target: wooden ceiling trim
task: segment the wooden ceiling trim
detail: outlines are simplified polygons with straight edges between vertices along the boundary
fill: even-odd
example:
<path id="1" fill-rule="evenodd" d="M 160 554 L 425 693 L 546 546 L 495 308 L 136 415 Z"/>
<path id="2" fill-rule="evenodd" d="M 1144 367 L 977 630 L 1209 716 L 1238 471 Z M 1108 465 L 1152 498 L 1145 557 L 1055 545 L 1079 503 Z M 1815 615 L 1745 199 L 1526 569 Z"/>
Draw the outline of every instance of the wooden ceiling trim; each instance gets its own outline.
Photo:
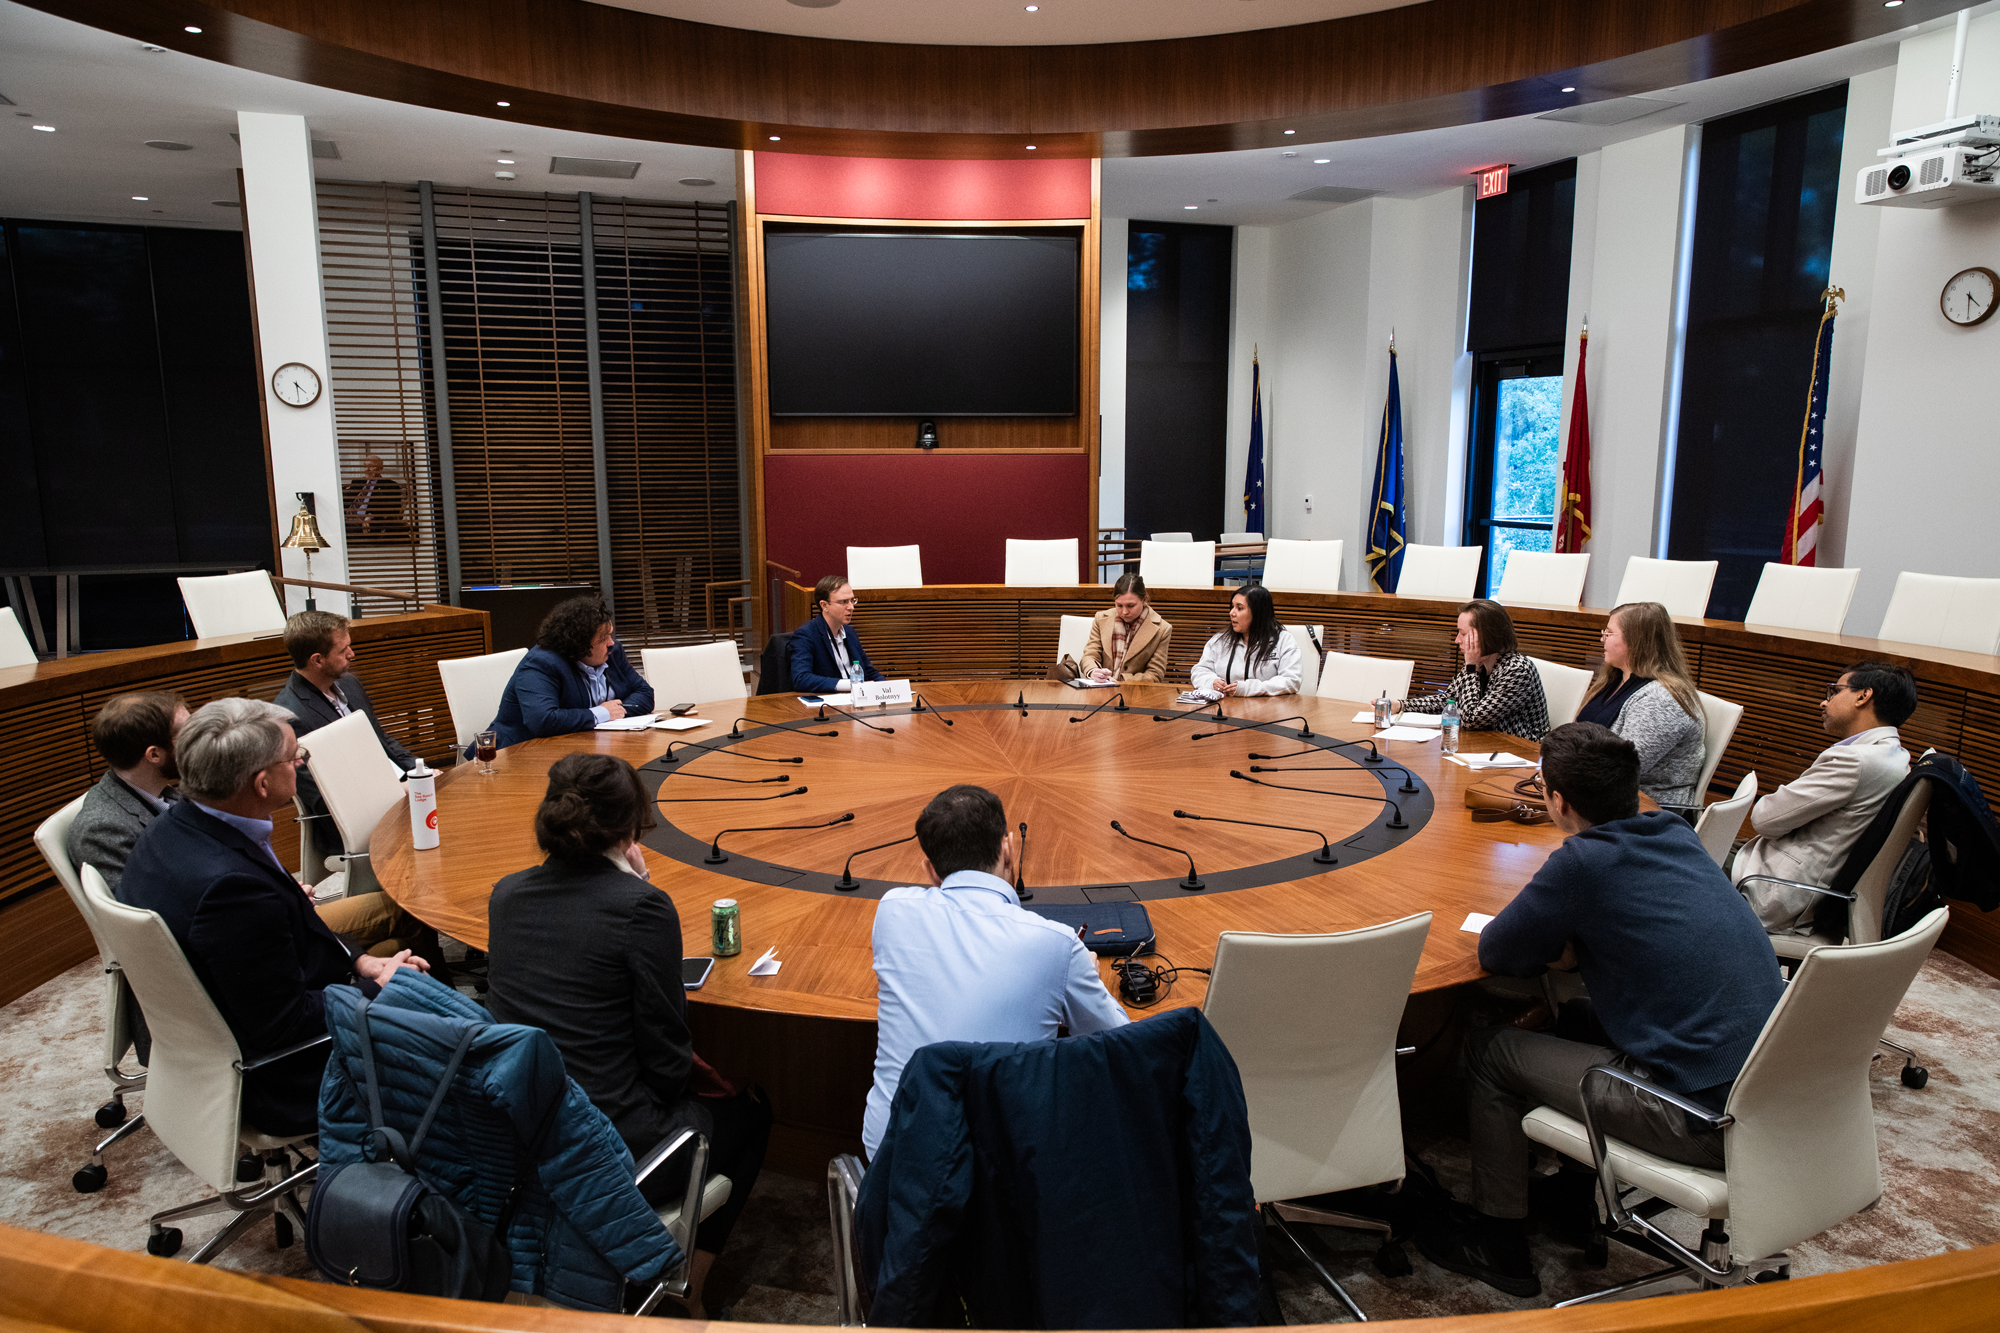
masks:
<path id="1" fill-rule="evenodd" d="M 1812 54 L 1951 13 L 1955 0 L 1917 0 L 1888 11 L 1876 0 L 1440 0 L 1313 24 L 1196 38 L 1056 47 L 978 47 L 830 41 L 705 25 L 572 0 L 435 0 L 420 6 L 383 6 L 368 0 L 29 0 L 36 8 L 131 37 L 273 75 L 366 95 L 489 117 L 507 100 L 506 119 L 584 132 L 730 148 L 764 147 L 778 133 L 789 152 L 896 157 L 1021 157 L 1031 134 L 1040 156 L 1137 156 L 1277 146 L 1290 128 L 1305 142 L 1372 136 L 1524 115 L 1572 104 L 1559 88 L 1575 84 L 1586 100 L 1666 87 Z"/>

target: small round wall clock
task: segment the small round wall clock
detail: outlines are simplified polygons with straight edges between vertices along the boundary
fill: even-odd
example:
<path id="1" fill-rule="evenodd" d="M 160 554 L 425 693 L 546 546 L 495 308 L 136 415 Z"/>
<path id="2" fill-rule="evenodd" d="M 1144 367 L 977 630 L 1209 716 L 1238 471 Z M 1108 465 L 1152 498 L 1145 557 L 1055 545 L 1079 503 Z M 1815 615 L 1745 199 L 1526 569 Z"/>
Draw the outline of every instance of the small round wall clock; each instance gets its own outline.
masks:
<path id="1" fill-rule="evenodd" d="M 1972 267 L 1957 273 L 1945 284 L 1940 297 L 1941 311 L 1950 322 L 1963 327 L 1975 326 L 1984 322 L 1994 313 L 1996 297 L 2000 297 L 2000 274 L 1986 267 Z"/>
<path id="2" fill-rule="evenodd" d="M 297 408 L 304 408 L 315 402 L 321 394 L 322 382 L 318 373 L 302 363 L 292 362 L 280 366 L 272 375 L 272 390 L 282 403 Z"/>

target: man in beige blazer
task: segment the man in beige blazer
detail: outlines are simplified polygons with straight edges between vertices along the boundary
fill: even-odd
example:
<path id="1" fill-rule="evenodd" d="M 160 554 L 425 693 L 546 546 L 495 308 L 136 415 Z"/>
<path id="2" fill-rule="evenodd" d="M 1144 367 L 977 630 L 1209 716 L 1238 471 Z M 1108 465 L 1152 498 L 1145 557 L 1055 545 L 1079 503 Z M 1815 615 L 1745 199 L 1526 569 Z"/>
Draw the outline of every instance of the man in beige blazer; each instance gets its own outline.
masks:
<path id="1" fill-rule="evenodd" d="M 1806 772 L 1757 801 L 1750 818 L 1757 835 L 1737 852 L 1730 872 L 1735 882 L 1757 874 L 1822 886 L 1831 882 L 1854 843 L 1908 773 L 1911 761 L 1896 728 L 1914 712 L 1917 701 L 1915 681 L 1904 667 L 1864 662 L 1842 673 L 1820 706 L 1823 730 L 1842 739 L 1820 753 Z M 1820 897 L 1807 891 L 1761 882 L 1744 887 L 1745 896 L 1769 933 L 1809 932 Z"/>
<path id="2" fill-rule="evenodd" d="M 1137 573 L 1126 573 L 1114 584 L 1114 605 L 1095 615 L 1080 666 L 1083 675 L 1101 683 L 1121 682 L 1156 683 L 1164 681 L 1169 665 L 1171 625 L 1150 608 L 1144 583 Z M 1122 657 L 1118 654 L 1116 642 L 1122 629 L 1124 640 Z"/>

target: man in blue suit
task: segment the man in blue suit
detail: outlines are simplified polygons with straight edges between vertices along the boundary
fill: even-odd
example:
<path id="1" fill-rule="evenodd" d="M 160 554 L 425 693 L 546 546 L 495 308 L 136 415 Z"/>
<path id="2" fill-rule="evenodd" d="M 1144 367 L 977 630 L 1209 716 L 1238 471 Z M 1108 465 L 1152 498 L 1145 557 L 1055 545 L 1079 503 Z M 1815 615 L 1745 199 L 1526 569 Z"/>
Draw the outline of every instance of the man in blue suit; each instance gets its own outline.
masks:
<path id="1" fill-rule="evenodd" d="M 654 711 L 654 692 L 632 667 L 621 644 L 616 643 L 611 610 L 597 594 L 587 594 L 561 602 L 545 618 L 537 632 L 537 643 L 517 666 L 503 694 L 493 726 L 501 748 L 529 739 L 589 730 L 603 722 Z"/>
<path id="2" fill-rule="evenodd" d="M 270 844 L 273 811 L 290 805 L 296 790 L 296 768 L 305 758 L 283 709 L 260 700 L 228 698 L 209 703 L 186 720 L 174 741 L 183 797 L 147 826 L 128 859 L 116 892 L 121 903 L 159 913 L 232 1033 L 247 1064 L 325 1034 L 324 987 L 354 983 L 370 995 L 400 966 L 428 968 L 407 949 L 385 959 L 360 952 L 322 921 L 307 889 L 284 870 Z M 242 1118 L 268 1135 L 313 1133 L 326 1048 L 320 1045 L 243 1075 Z"/>
<path id="3" fill-rule="evenodd" d="M 849 622 L 857 602 L 853 590 L 843 575 L 827 575 L 820 580 L 814 590 L 818 614 L 793 633 L 790 645 L 791 682 L 796 691 L 824 694 L 852 691 L 855 681 L 881 681 L 887 678 L 869 660 Z"/>

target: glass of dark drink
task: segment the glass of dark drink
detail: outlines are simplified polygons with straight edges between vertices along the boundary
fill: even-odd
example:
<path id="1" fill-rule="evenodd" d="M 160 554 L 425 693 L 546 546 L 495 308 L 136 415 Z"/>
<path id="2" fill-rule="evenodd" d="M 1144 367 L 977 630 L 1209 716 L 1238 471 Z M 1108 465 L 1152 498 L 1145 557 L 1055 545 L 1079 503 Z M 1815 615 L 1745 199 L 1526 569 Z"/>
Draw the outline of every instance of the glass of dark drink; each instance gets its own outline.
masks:
<path id="1" fill-rule="evenodd" d="M 480 766 L 481 775 L 490 775 L 494 773 L 494 761 L 497 756 L 497 735 L 495 731 L 488 730 L 477 733 L 475 739 L 475 754 Z"/>

